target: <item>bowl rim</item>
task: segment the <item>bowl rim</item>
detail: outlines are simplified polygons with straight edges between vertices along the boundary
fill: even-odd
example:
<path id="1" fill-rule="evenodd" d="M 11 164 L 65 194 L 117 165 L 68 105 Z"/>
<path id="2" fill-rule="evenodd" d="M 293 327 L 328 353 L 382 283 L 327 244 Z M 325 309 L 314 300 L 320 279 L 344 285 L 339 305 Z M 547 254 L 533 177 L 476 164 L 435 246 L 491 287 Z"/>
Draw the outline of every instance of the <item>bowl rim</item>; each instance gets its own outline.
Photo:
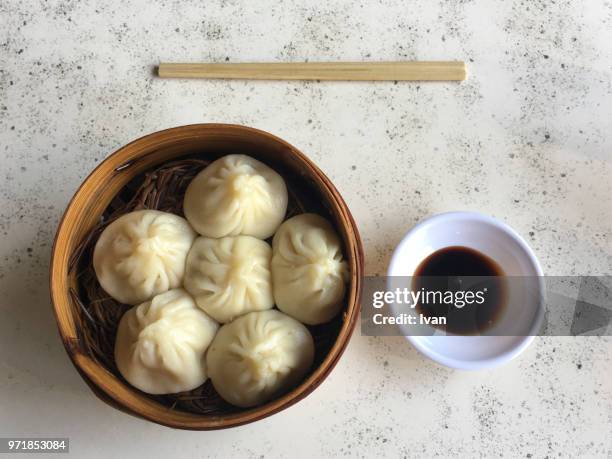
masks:
<path id="1" fill-rule="evenodd" d="M 392 276 L 396 266 L 401 263 L 403 246 L 419 232 L 430 226 L 440 224 L 450 224 L 454 221 L 472 221 L 478 224 L 486 224 L 507 235 L 515 241 L 521 249 L 534 270 L 538 279 L 538 287 L 541 295 L 538 313 L 530 327 L 529 334 L 518 338 L 513 346 L 495 356 L 477 360 L 467 360 L 449 357 L 429 347 L 424 341 L 424 337 L 409 335 L 405 337 L 418 351 L 435 362 L 454 369 L 465 370 L 480 370 L 494 368 L 513 360 L 528 348 L 535 338 L 542 325 L 544 315 L 542 306 L 545 296 L 545 290 L 543 278 L 544 273 L 538 258 L 533 250 L 521 235 L 514 229 L 506 223 L 489 215 L 473 211 L 449 211 L 431 215 L 420 221 L 406 233 L 393 251 L 387 270 L 387 277 Z M 429 337 L 429 339 L 445 339 L 446 335 L 437 337 Z M 460 337 L 468 339 L 471 337 Z"/>
<path id="2" fill-rule="evenodd" d="M 168 427 L 192 430 L 212 430 L 235 427 L 266 418 L 293 405 L 313 392 L 326 378 L 338 362 L 349 342 L 356 325 L 359 312 L 364 270 L 364 255 L 362 243 L 356 224 L 344 200 L 329 178 L 302 152 L 281 138 L 262 130 L 242 125 L 219 123 L 199 123 L 174 127 L 154 132 L 140 137 L 120 147 L 101 161 L 81 183 L 68 203 L 57 227 L 51 254 L 49 283 L 51 301 L 59 333 L 67 353 L 74 366 L 90 388 L 101 400 L 125 412 Z M 61 237 L 68 231 L 67 222 L 72 213 L 76 212 L 76 201 L 85 193 L 83 188 L 94 179 L 105 165 L 123 154 L 128 154 L 135 146 L 157 140 L 163 140 L 166 136 L 176 134 L 183 139 L 215 133 L 220 129 L 229 130 L 232 134 L 262 137 L 289 150 L 312 175 L 318 177 L 335 211 L 343 216 L 354 236 L 347 238 L 345 250 L 354 275 L 355 288 L 351 289 L 344 321 L 334 344 L 321 364 L 299 385 L 284 395 L 261 406 L 245 411 L 224 416 L 204 417 L 198 414 L 180 411 L 167 419 L 157 417 L 138 406 L 135 389 L 122 382 L 89 356 L 82 353 L 77 344 L 78 338 L 59 318 L 61 312 L 66 309 L 64 302 L 69 301 L 69 293 L 55 287 L 60 277 L 68 277 L 67 263 L 59 255 Z M 150 400 L 153 405 L 157 404 L 166 415 L 170 410 L 165 406 Z M 110 374 L 110 382 L 103 379 Z M 130 400 L 123 399 L 131 394 Z"/>

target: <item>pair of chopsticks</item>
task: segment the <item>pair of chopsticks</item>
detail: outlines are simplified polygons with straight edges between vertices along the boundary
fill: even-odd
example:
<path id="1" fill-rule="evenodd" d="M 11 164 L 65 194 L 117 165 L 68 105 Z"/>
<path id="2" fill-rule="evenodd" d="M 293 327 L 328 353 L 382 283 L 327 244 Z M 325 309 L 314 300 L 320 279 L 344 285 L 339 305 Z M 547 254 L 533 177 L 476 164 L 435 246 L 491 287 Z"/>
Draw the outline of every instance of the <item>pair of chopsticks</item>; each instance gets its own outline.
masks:
<path id="1" fill-rule="evenodd" d="M 374 81 L 463 81 L 466 77 L 466 67 L 464 62 L 458 61 L 404 61 L 402 62 L 317 62 L 293 63 L 220 63 L 208 64 L 200 63 L 196 64 L 184 63 L 161 63 L 158 68 L 158 75 L 162 78 L 242 79 L 267 80 L 319 80 Z"/>

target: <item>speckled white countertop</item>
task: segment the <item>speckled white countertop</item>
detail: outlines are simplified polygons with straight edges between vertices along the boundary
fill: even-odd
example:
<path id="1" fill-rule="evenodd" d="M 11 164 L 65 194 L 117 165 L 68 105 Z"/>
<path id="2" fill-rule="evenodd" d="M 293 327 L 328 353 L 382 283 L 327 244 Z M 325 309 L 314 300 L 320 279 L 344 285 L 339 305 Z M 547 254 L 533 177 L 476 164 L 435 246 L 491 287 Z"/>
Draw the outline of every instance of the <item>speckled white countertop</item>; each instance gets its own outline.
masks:
<path id="1" fill-rule="evenodd" d="M 403 338 L 365 338 L 357 330 L 336 370 L 318 390 L 294 407 L 258 423 L 226 431 L 205 433 L 174 431 L 127 416 L 96 400 L 71 366 L 58 337 L 48 296 L 47 273 L 53 235 L 62 211 L 80 182 L 102 158 L 132 139 L 162 128 L 197 122 L 226 122 L 250 125 L 279 135 L 309 155 L 332 179 L 353 211 L 365 244 L 368 275 L 384 273 L 391 249 L 414 223 L 432 213 L 456 209 L 477 210 L 504 219 L 529 240 L 548 274 L 612 274 L 612 6 L 609 1 L 332 1 L 117 1 L 0 1 L 0 333 L 0 435 L 70 436 L 73 457 L 314 457 L 355 456 L 612 457 L 612 338 L 539 338 L 520 358 L 497 370 L 469 373 L 442 368 L 418 355 Z M 151 68 L 160 61 L 296 61 L 321 60 L 459 59 L 469 63 L 469 80 L 461 84 L 172 81 L 154 79 Z"/>

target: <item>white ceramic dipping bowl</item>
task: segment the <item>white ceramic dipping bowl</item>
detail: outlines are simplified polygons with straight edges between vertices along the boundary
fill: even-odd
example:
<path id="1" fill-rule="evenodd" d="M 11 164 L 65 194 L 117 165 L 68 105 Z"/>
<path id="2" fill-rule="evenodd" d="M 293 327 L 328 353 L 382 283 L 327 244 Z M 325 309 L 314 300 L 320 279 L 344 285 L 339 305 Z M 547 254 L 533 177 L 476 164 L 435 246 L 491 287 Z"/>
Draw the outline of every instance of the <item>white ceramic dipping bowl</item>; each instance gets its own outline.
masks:
<path id="1" fill-rule="evenodd" d="M 393 253 L 388 270 L 388 290 L 394 290 L 399 276 L 413 276 L 420 263 L 433 252 L 449 246 L 462 246 L 474 249 L 493 259 L 502 269 L 506 276 L 519 278 L 521 288 L 511 288 L 506 306 L 493 329 L 487 334 L 496 336 L 458 336 L 431 329 L 426 333 L 406 337 L 419 351 L 436 362 L 453 368 L 471 370 L 491 368 L 509 361 L 526 349 L 540 329 L 542 323 L 545 290 L 542 270 L 536 256 L 521 236 L 506 224 L 491 217 L 473 212 L 450 212 L 432 216 L 421 222 L 406 234 Z M 401 312 L 396 305 L 389 305 L 393 313 Z M 511 337 L 507 330 L 521 330 Z M 504 332 L 495 335 L 495 327 Z"/>

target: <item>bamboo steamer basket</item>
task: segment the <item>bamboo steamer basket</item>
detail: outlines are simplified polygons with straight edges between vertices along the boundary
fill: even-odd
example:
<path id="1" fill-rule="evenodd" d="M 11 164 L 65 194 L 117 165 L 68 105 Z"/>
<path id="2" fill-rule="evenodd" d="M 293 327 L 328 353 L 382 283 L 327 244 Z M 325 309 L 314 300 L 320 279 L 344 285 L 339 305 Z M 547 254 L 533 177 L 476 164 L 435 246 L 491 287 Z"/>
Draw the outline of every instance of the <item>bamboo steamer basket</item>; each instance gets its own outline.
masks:
<path id="1" fill-rule="evenodd" d="M 263 131 L 238 125 L 216 124 L 197 124 L 168 129 L 145 136 L 124 146 L 104 160 L 84 181 L 70 202 L 59 225 L 54 243 L 50 271 L 50 291 L 60 335 L 67 352 L 77 370 L 94 394 L 109 405 L 132 415 L 174 428 L 197 430 L 209 430 L 227 428 L 256 421 L 276 413 L 300 401 L 321 384 L 338 362 L 356 325 L 358 314 L 364 265 L 362 245 L 356 225 L 344 200 L 331 182 L 316 165 L 297 149 L 281 139 Z M 119 192 L 135 179 L 154 168 L 184 157 L 212 160 L 230 153 L 242 153 L 247 154 L 271 166 L 284 177 L 290 194 L 321 206 L 326 217 L 331 220 L 343 243 L 343 251 L 350 270 L 350 276 L 336 336 L 332 336 L 331 345 L 303 382 L 289 392 L 263 405 L 248 409 L 217 410 L 213 413 L 196 413 L 171 407 L 140 391 L 125 382 L 116 369 L 103 364 L 84 345 L 83 336 L 93 331 L 74 293 L 80 291 L 79 278 L 70 266 L 76 250 L 99 223 L 105 211 Z"/>

